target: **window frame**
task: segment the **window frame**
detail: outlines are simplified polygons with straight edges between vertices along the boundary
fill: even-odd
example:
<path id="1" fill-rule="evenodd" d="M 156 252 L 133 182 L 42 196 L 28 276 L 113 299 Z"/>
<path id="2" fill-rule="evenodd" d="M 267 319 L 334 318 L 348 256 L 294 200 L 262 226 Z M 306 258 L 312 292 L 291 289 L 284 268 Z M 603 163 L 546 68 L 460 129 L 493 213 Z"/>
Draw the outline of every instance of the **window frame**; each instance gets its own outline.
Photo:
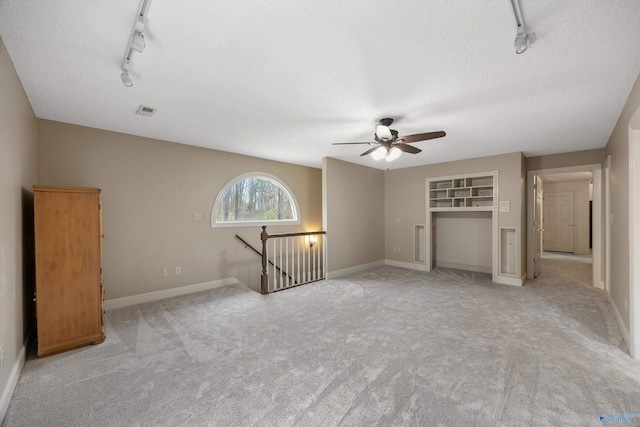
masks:
<path id="1" fill-rule="evenodd" d="M 300 224 L 299 206 L 296 198 L 292 190 L 279 178 L 269 173 L 256 171 L 241 174 L 232 179 L 219 191 L 212 208 L 211 215 L 211 228 L 240 227 L 267 225 L 271 226 L 292 225 Z M 286 192 L 292 203 L 292 207 L 293 219 L 283 220 L 258 220 L 236 221 L 227 221 L 217 222 L 216 218 L 219 207 L 223 197 L 229 189 L 237 183 L 248 178 L 259 178 L 267 180 L 280 187 Z"/>

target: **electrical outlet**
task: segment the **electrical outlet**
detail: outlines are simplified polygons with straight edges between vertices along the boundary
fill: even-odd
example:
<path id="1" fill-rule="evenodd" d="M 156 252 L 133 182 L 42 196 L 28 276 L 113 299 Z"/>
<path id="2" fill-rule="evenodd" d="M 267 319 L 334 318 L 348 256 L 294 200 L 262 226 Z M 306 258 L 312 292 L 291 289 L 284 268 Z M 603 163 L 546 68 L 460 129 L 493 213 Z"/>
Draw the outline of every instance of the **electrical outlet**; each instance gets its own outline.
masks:
<path id="1" fill-rule="evenodd" d="M 167 268 L 163 268 L 162 271 L 162 277 L 164 277 L 168 276 L 168 270 Z"/>
<path id="2" fill-rule="evenodd" d="M 0 367 L 2 367 L 4 362 L 4 343 L 0 343 Z"/>
<path id="3" fill-rule="evenodd" d="M 176 266 L 175 269 L 175 275 L 180 275 L 181 273 L 181 268 L 180 266 Z"/>
<path id="4" fill-rule="evenodd" d="M 193 213 L 193 221 L 201 221 L 202 219 L 202 214 L 199 212 L 195 212 L 197 213 Z"/>

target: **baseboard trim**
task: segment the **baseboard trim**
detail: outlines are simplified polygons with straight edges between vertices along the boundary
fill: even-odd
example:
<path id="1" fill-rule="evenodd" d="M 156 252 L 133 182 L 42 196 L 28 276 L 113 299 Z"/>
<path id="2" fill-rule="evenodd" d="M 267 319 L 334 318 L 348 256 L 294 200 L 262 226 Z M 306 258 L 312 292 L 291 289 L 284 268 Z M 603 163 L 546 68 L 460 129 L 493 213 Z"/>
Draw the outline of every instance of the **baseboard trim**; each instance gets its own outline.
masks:
<path id="1" fill-rule="evenodd" d="M 3 423 L 13 394 L 18 382 L 20 374 L 24 366 L 26 359 L 27 350 L 30 346 L 34 335 L 34 328 L 31 328 L 18 354 L 18 356 L 13 365 L 5 387 L 0 396 L 0 426 Z"/>
<path id="2" fill-rule="evenodd" d="M 327 279 L 333 279 L 347 275 L 378 267 L 385 265 L 385 260 L 380 260 L 373 262 L 359 265 L 343 269 L 330 272 L 326 274 Z"/>
<path id="3" fill-rule="evenodd" d="M 506 285 L 522 287 L 526 279 L 526 273 L 525 276 L 521 277 L 522 278 L 514 277 L 510 277 L 506 276 L 498 275 L 496 283 L 504 284 Z"/>
<path id="4" fill-rule="evenodd" d="M 609 294 L 608 300 L 613 308 L 614 316 L 618 325 L 624 340 L 630 352 L 631 352 L 631 345 L 630 334 L 625 325 L 624 324 L 622 317 L 616 305 Z"/>
<path id="5" fill-rule="evenodd" d="M 478 266 L 469 265 L 465 264 L 453 263 L 437 261 L 436 263 L 436 267 L 442 267 L 467 271 L 471 271 L 475 272 L 492 274 L 492 267 Z"/>
<path id="6" fill-rule="evenodd" d="M 438 266 L 448 268 L 491 274 L 491 268 L 476 266 L 472 266 L 464 264 L 446 263 L 439 263 Z M 421 263 L 414 263 L 385 259 L 385 265 L 420 271 L 426 271 L 426 265 Z M 498 276 L 497 283 L 522 287 L 526 279 L 526 273 L 521 278 L 515 277 Z"/>
<path id="7" fill-rule="evenodd" d="M 385 265 L 420 271 L 426 271 L 426 264 L 422 263 L 417 263 L 398 261 L 396 260 L 384 259 Z"/>
<path id="8" fill-rule="evenodd" d="M 126 297 L 108 300 L 103 303 L 103 309 L 107 311 L 140 304 L 164 299 L 184 295 L 213 289 L 229 285 L 242 283 L 237 279 L 231 276 L 230 278 L 190 285 L 158 291 L 142 294 Z"/>

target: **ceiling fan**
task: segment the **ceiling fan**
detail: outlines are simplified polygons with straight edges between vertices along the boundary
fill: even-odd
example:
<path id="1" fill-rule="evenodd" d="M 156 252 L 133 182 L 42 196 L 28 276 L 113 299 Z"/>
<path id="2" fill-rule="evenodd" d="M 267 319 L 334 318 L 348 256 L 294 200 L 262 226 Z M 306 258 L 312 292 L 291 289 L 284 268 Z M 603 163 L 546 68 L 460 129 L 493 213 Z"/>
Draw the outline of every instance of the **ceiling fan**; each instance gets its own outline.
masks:
<path id="1" fill-rule="evenodd" d="M 398 158 L 404 152 L 412 154 L 420 153 L 422 150 L 407 144 L 422 141 L 443 137 L 447 134 L 443 131 L 439 131 L 410 135 L 400 137 L 397 131 L 388 127 L 395 121 L 391 118 L 382 118 L 376 126 L 374 137 L 375 142 L 334 143 L 333 145 L 347 145 L 360 144 L 377 145 L 363 153 L 360 156 L 371 154 L 374 159 L 379 160 L 383 158 L 389 162 Z"/>

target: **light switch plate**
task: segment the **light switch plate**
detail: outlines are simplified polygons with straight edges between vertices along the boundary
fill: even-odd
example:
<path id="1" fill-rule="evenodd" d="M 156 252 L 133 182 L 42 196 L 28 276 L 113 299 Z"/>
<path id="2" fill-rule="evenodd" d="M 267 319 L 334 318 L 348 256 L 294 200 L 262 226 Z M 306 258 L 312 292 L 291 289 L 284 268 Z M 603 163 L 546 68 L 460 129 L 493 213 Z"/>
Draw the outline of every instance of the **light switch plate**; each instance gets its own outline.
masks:
<path id="1" fill-rule="evenodd" d="M 510 212 L 510 201 L 500 201 L 499 204 L 499 211 L 502 212 Z"/>

